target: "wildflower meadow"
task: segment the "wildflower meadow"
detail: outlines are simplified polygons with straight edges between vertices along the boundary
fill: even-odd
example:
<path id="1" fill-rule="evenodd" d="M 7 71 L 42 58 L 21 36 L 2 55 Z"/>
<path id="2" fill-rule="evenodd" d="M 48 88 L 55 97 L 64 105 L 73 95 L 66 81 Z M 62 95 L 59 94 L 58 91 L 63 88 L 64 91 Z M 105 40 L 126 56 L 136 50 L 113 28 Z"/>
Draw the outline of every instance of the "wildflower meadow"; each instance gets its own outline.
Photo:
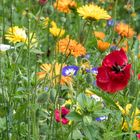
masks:
<path id="1" fill-rule="evenodd" d="M 140 140 L 140 0 L 0 0 L 0 140 Z"/>

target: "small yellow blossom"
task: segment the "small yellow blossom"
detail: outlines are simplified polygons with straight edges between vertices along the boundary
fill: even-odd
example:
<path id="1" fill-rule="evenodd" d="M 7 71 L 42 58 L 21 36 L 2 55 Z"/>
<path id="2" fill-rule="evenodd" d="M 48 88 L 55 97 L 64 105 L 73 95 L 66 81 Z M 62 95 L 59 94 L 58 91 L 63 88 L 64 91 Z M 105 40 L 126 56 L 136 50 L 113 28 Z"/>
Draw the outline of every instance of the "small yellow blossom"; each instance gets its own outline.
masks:
<path id="1" fill-rule="evenodd" d="M 43 21 L 45 26 L 47 27 L 50 19 L 48 18 L 50 17 L 46 17 Z"/>
<path id="2" fill-rule="evenodd" d="M 116 104 L 122 113 L 122 115 L 127 116 L 129 117 L 130 121 L 128 122 L 125 120 L 124 120 L 122 125 L 122 129 L 126 131 L 128 130 L 129 125 L 132 124 L 132 129 L 134 131 L 140 131 L 140 119 L 138 115 L 140 114 L 140 110 L 137 108 L 136 107 L 135 116 L 134 115 L 134 113 L 130 114 L 130 111 L 132 107 L 132 104 L 127 104 L 124 110 L 121 106 L 120 106 L 118 102 Z M 134 120 L 133 125 L 132 122 L 132 117 L 134 116 Z"/>
<path id="3" fill-rule="evenodd" d="M 62 37 L 64 35 L 65 31 L 64 29 L 60 28 L 58 28 L 56 23 L 53 21 L 51 23 L 51 27 L 49 29 L 50 32 L 53 36 L 58 37 Z"/>

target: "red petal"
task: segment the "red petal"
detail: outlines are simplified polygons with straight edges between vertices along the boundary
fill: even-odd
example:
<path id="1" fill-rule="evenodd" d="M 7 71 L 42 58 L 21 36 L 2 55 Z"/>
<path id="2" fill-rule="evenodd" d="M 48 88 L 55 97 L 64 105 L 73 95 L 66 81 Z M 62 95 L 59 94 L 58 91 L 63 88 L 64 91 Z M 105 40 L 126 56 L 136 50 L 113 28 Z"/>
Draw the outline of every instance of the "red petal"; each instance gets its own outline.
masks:
<path id="1" fill-rule="evenodd" d="M 110 67 L 110 68 L 116 64 L 120 65 L 121 66 L 128 63 L 128 60 L 126 55 L 123 49 L 122 48 L 119 52 L 118 50 L 111 52 L 113 53 L 108 54 L 104 59 L 102 63 L 102 66 Z"/>

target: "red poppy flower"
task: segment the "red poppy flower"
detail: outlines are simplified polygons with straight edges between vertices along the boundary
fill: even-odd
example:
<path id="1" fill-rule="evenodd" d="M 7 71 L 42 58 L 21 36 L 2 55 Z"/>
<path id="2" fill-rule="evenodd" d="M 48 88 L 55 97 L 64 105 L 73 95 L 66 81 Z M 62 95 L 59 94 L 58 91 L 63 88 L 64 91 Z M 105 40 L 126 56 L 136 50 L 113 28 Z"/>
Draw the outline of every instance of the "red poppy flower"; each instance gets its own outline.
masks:
<path id="1" fill-rule="evenodd" d="M 128 60 L 126 55 L 123 49 L 119 50 L 117 50 L 112 52 L 105 57 L 102 63 L 102 66 L 98 68 L 98 73 L 96 79 L 97 77 L 97 86 L 101 88 L 103 90 L 110 93 L 114 93 L 120 90 L 123 90 L 127 85 L 130 78 L 130 74 L 131 64 L 128 64 Z"/>
<path id="2" fill-rule="evenodd" d="M 139 140 L 140 140 L 140 134 L 136 134 L 138 139 Z"/>
<path id="3" fill-rule="evenodd" d="M 68 113 L 70 112 L 69 109 L 65 108 L 67 107 L 63 107 L 62 106 L 61 111 L 58 109 L 55 110 L 55 118 L 57 122 L 62 122 L 62 124 L 66 124 L 70 121 L 66 118 L 65 118 Z"/>

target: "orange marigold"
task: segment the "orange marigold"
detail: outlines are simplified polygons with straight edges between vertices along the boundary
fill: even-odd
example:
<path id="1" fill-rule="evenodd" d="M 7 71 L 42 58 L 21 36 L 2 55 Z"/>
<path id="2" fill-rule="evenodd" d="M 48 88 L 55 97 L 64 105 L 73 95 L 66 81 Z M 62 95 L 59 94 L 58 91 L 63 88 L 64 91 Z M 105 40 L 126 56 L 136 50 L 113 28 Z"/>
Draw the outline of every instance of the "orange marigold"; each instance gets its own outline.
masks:
<path id="1" fill-rule="evenodd" d="M 96 38 L 103 40 L 105 38 L 105 34 L 102 32 L 95 31 L 94 34 Z"/>
<path id="2" fill-rule="evenodd" d="M 124 23 L 120 22 L 122 23 L 120 23 L 115 26 L 115 30 L 120 36 L 129 38 L 133 37 L 135 33 L 133 29 L 128 25 Z"/>
<path id="3" fill-rule="evenodd" d="M 73 0 L 56 0 L 56 2 L 54 4 L 54 8 L 55 8 L 61 12 L 68 13 L 72 12 L 71 11 L 71 8 L 73 8 L 77 7 L 77 5 L 75 1 Z"/>
<path id="4" fill-rule="evenodd" d="M 79 43 L 74 40 L 73 40 L 68 37 L 65 38 L 60 40 L 57 44 L 57 50 L 62 53 L 68 55 L 66 56 L 73 55 L 75 57 L 81 56 L 86 54 L 86 49 Z"/>
<path id="5" fill-rule="evenodd" d="M 61 67 L 63 67 L 66 65 L 64 64 L 54 63 L 56 64 L 42 64 L 40 67 L 43 71 L 37 73 L 38 79 L 44 79 L 45 77 L 49 79 L 50 79 L 50 81 L 52 80 L 54 84 L 57 83 L 61 82 L 60 83 L 61 85 L 68 84 L 70 84 L 72 82 L 72 78 L 69 76 L 61 76 L 61 80 L 59 80 L 61 72 Z"/>
<path id="6" fill-rule="evenodd" d="M 97 43 L 97 48 L 102 52 L 108 49 L 110 45 L 110 43 L 101 41 L 102 40 L 98 40 Z"/>

